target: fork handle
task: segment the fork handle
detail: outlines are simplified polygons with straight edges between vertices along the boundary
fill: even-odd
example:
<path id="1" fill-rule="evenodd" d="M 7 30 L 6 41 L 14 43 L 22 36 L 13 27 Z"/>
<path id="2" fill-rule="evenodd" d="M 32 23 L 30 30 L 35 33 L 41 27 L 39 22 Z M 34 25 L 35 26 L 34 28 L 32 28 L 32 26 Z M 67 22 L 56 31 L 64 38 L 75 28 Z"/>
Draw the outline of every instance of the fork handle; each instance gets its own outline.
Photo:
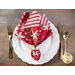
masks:
<path id="1" fill-rule="evenodd" d="M 11 41 L 12 37 L 10 37 L 9 40 L 9 58 L 12 59 L 13 57 L 12 45 L 12 42 L 11 44 L 12 40 Z"/>
<path id="2" fill-rule="evenodd" d="M 62 44 L 62 40 L 60 43 L 60 60 L 62 60 L 63 53 Z"/>

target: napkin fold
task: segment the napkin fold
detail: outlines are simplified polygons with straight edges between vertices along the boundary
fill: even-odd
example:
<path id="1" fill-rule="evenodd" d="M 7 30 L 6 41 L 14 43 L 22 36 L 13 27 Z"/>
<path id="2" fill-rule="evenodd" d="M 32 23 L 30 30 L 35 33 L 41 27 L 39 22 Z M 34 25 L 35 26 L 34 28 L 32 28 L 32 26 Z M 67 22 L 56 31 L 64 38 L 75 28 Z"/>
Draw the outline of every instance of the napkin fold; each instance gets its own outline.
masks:
<path id="1" fill-rule="evenodd" d="M 27 12 L 23 13 L 23 14 L 19 23 L 18 28 L 16 31 L 15 35 L 19 38 L 23 40 L 27 43 L 33 45 L 39 45 L 40 44 L 50 36 L 53 34 L 52 30 L 50 28 L 51 26 L 49 21 L 45 15 L 46 14 L 44 14 L 40 16 L 36 11 L 32 11 L 32 13 Z"/>

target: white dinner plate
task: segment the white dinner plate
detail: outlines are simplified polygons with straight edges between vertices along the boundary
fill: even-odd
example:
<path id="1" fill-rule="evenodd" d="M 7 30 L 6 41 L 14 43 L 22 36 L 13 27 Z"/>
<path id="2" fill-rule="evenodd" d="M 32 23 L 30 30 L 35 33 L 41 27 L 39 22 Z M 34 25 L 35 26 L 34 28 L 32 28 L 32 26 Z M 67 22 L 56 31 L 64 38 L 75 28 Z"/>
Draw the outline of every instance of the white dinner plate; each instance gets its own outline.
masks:
<path id="1" fill-rule="evenodd" d="M 16 35 L 15 37 L 15 32 L 17 28 L 17 26 L 15 29 L 13 33 L 12 44 L 15 52 L 20 59 L 29 64 L 32 64 L 37 65 L 46 63 L 52 59 L 53 59 L 53 58 L 56 54 L 59 48 L 60 39 L 59 36 L 58 32 L 55 26 L 53 26 L 55 25 L 50 22 L 51 23 L 51 27 L 53 34 L 41 44 L 39 45 L 39 49 L 41 53 L 41 57 L 40 57 L 39 61 L 35 61 L 31 56 L 31 45 L 28 44 L 23 41 L 18 39 Z"/>

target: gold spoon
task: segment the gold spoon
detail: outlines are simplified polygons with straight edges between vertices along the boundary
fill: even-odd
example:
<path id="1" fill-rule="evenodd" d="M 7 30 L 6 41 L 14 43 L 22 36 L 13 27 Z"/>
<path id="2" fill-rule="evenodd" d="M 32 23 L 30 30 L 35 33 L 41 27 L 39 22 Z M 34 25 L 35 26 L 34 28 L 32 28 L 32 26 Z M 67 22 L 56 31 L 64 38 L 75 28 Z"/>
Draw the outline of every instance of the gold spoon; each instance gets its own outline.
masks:
<path id="1" fill-rule="evenodd" d="M 66 41 L 68 38 L 68 31 L 67 31 L 63 34 L 63 38 L 65 42 L 65 44 L 64 55 L 62 57 L 63 62 L 67 64 L 71 63 L 73 59 L 73 57 L 70 53 L 66 53 Z"/>

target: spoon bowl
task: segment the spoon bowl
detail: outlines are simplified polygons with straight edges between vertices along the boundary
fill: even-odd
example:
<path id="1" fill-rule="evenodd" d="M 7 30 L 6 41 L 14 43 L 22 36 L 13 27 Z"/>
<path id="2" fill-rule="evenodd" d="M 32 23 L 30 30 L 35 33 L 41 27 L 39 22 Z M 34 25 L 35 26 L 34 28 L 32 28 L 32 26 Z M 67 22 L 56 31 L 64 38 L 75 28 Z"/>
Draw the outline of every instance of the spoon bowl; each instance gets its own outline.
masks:
<path id="1" fill-rule="evenodd" d="M 66 31 L 63 35 L 63 39 L 66 40 L 68 39 L 68 31 Z"/>
<path id="2" fill-rule="evenodd" d="M 73 56 L 69 53 L 65 53 L 62 57 L 63 62 L 67 64 L 71 63 L 73 59 Z"/>

